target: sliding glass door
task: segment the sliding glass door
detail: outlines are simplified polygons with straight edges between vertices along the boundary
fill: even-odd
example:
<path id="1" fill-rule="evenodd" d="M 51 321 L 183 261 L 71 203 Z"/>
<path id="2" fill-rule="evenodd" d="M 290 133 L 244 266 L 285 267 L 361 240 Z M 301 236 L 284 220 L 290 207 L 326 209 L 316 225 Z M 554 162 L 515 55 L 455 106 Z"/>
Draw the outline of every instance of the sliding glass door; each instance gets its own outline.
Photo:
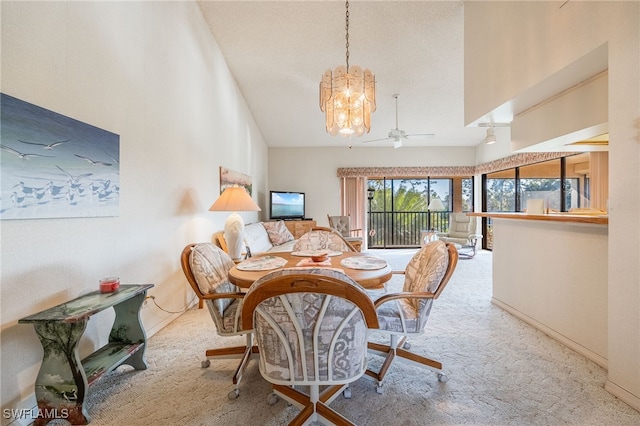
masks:
<path id="1" fill-rule="evenodd" d="M 373 196 L 369 199 L 368 222 L 369 233 L 368 247 L 373 248 L 415 247 L 420 245 L 420 239 L 421 231 L 431 229 L 438 231 L 445 231 L 448 227 L 448 214 L 452 207 L 452 179 L 442 178 L 398 178 L 394 179 L 378 178 L 369 178 L 368 183 L 369 193 Z M 440 208 L 436 211 L 430 211 L 429 206 L 433 207 L 432 201 L 437 199 L 442 203 Z"/>

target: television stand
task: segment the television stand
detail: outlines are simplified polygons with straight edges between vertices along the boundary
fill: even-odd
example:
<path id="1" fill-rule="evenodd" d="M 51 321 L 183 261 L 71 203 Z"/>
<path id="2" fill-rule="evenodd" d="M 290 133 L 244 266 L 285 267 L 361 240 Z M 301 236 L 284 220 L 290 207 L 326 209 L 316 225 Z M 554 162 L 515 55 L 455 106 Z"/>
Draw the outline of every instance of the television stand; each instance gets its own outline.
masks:
<path id="1" fill-rule="evenodd" d="M 304 234 L 311 231 L 316 226 L 316 222 L 311 219 L 303 219 L 299 220 L 288 220 L 284 221 L 285 225 L 294 237 L 296 239 L 300 238 Z"/>

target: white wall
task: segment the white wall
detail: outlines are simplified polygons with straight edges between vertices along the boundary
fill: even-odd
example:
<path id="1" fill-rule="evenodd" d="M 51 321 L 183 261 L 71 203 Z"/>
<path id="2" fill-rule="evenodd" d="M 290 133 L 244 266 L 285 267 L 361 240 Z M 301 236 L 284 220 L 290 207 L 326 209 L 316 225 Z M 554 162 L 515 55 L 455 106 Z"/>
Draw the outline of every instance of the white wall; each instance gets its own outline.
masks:
<path id="1" fill-rule="evenodd" d="M 120 135 L 120 217 L 24 220 L 1 221 L 1 359 L 2 409 L 33 408 L 33 387 L 43 352 L 31 325 L 18 325 L 17 320 L 98 288 L 98 279 L 117 274 L 123 283 L 155 283 L 152 293 L 159 305 L 170 311 L 182 311 L 192 297 L 180 268 L 179 254 L 187 242 L 210 241 L 212 233 L 223 228 L 227 214 L 206 211 L 219 194 L 219 165 L 252 175 L 257 194 L 253 197 L 264 207 L 268 154 L 266 146 L 195 2 L 1 2 L 1 92 Z M 105 343 L 111 312 L 91 319 L 80 350 L 83 357 Z M 143 308 L 142 319 L 148 334 L 154 333 L 174 317 L 150 304 Z M 245 213 L 245 221 L 256 221 L 258 213 Z"/>
<path id="2" fill-rule="evenodd" d="M 533 2 L 465 2 L 465 121 L 471 121 L 516 97 L 521 93 L 545 80 L 606 43 L 608 48 L 609 175 L 608 320 L 608 381 L 605 388 L 640 410 L 640 261 L 640 190 L 640 118 L 640 2 Z M 558 117 L 549 115 L 548 120 L 552 122 Z"/>
<path id="3" fill-rule="evenodd" d="M 518 219 L 493 218 L 493 302 L 505 309 L 515 316 L 531 324 L 607 369 L 607 310 L 607 264 L 608 260 L 607 245 L 608 238 L 606 225 L 601 225 Z"/>
<path id="4" fill-rule="evenodd" d="M 348 148 L 346 142 L 344 147 L 310 148 L 269 148 L 269 190 L 300 191 L 306 192 L 306 216 L 315 219 L 319 226 L 328 226 L 327 214 L 340 214 L 340 182 L 337 176 L 337 169 L 343 167 L 415 167 L 438 166 L 472 166 L 476 163 L 474 147 L 443 148 L 439 147 L 418 148 L 414 147 L 404 147 L 397 149 L 391 147 L 371 148 Z M 264 217 L 268 219 L 268 211 Z"/>

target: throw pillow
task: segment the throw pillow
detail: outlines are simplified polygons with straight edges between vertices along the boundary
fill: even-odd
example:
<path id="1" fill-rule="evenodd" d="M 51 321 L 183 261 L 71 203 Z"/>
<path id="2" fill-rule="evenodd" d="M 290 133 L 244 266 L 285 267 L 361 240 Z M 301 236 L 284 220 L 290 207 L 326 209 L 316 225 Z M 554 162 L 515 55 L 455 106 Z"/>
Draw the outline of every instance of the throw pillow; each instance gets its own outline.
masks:
<path id="1" fill-rule="evenodd" d="M 263 222 L 264 227 L 268 234 L 270 240 L 273 245 L 276 246 L 283 244 L 290 241 L 294 240 L 294 237 L 285 225 L 284 221 L 280 220 L 279 221 Z"/>

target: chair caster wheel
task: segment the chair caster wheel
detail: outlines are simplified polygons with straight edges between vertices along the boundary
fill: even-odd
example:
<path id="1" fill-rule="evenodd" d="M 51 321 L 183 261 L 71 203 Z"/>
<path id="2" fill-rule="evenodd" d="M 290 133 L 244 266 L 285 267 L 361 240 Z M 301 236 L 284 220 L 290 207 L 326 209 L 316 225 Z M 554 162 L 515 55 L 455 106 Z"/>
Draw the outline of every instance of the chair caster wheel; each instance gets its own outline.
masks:
<path id="1" fill-rule="evenodd" d="M 274 405 L 279 401 L 279 397 L 276 395 L 272 393 L 267 398 L 267 402 L 269 406 L 273 406 Z"/>
<path id="2" fill-rule="evenodd" d="M 233 400 L 237 399 L 239 395 L 239 391 L 238 389 L 234 389 L 228 393 L 228 399 Z"/>
<path id="3" fill-rule="evenodd" d="M 350 399 L 352 395 L 351 389 L 348 387 L 344 389 L 343 394 L 344 398 L 346 399 Z"/>
<path id="4" fill-rule="evenodd" d="M 383 388 L 382 384 L 378 384 L 376 387 L 376 392 L 379 394 L 383 394 Z"/>
<path id="5" fill-rule="evenodd" d="M 206 360 L 201 362 L 201 367 L 204 368 L 208 368 L 210 365 L 210 360 Z"/>
<path id="6" fill-rule="evenodd" d="M 437 375 L 438 381 L 444 383 L 448 382 L 449 379 L 447 375 L 443 373 L 438 373 Z"/>
<path id="7" fill-rule="evenodd" d="M 412 345 L 408 342 L 406 342 L 403 344 L 403 348 L 406 350 L 410 350 L 411 346 Z"/>

